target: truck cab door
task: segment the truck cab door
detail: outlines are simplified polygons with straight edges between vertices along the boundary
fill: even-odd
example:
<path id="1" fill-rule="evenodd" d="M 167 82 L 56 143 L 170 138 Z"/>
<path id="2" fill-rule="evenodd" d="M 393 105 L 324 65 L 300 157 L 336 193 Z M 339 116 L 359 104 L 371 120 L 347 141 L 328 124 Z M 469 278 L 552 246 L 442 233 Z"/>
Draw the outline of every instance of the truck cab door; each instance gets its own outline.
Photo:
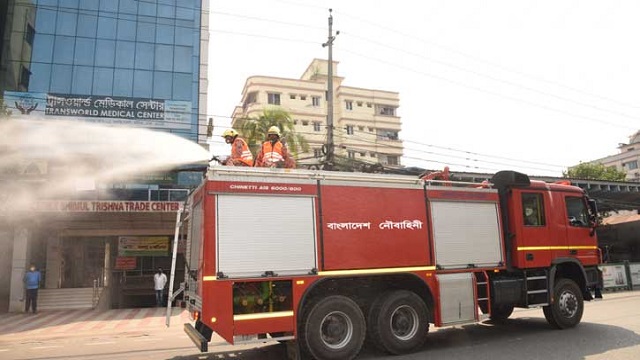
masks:
<path id="1" fill-rule="evenodd" d="M 540 267 L 549 265 L 553 256 L 554 249 L 549 247 L 549 242 L 564 242 L 564 236 L 560 239 L 551 239 L 548 210 L 549 206 L 549 199 L 545 197 L 545 192 L 537 191 L 514 191 L 512 206 L 513 225 L 515 230 L 514 244 L 513 249 L 516 261 L 515 266 L 522 268 Z"/>
<path id="2" fill-rule="evenodd" d="M 592 229 L 587 204 L 585 198 L 581 196 L 577 196 L 565 195 L 564 202 L 566 206 L 566 215 L 565 219 L 567 242 L 566 256 L 575 258 L 585 265 L 594 264 L 598 264 L 598 258 L 597 241 Z"/>

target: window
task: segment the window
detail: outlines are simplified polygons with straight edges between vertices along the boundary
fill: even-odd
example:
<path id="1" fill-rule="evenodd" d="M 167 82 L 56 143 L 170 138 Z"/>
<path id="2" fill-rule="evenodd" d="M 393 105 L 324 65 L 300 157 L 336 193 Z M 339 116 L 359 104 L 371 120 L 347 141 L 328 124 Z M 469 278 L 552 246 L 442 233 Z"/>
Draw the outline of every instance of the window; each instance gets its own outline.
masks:
<path id="1" fill-rule="evenodd" d="M 92 88 L 93 68 L 89 66 L 74 66 L 73 71 L 72 90 L 71 88 L 73 94 L 90 94 Z"/>
<path id="2" fill-rule="evenodd" d="M 98 20 L 97 37 L 105 39 L 116 39 L 116 20 L 110 17 L 109 18 L 105 17 L 99 17 Z"/>
<path id="3" fill-rule="evenodd" d="M 305 120 L 301 120 L 302 125 L 304 126 L 308 126 L 309 122 L 310 121 Z"/>
<path id="4" fill-rule="evenodd" d="M 156 41 L 157 43 L 168 44 L 173 44 L 174 42 L 174 27 L 170 25 L 162 24 L 158 24 L 156 30 Z"/>
<path id="5" fill-rule="evenodd" d="M 544 226 L 546 222 L 545 219 L 544 204 L 542 194 L 534 193 L 522 193 L 522 199 L 523 222 L 525 226 Z"/>
<path id="6" fill-rule="evenodd" d="M 376 157 L 376 153 L 375 152 L 371 152 L 370 155 L 371 158 L 375 158 Z"/>
<path id="7" fill-rule="evenodd" d="M 76 36 L 77 16 L 77 12 L 75 13 L 72 11 L 58 11 L 58 17 L 56 25 L 56 34 L 61 35 L 72 36 Z"/>
<path id="8" fill-rule="evenodd" d="M 115 96 L 127 96 L 129 97 L 133 95 L 133 84 L 134 74 L 133 70 L 127 69 L 115 69 L 114 73 L 113 94 Z"/>
<path id="9" fill-rule="evenodd" d="M 75 37 L 61 36 L 56 36 L 55 39 L 54 54 L 53 62 L 57 64 L 72 64 L 73 60 L 75 41 Z"/>
<path id="10" fill-rule="evenodd" d="M 116 67 L 123 68 L 134 68 L 135 48 L 135 43 L 127 41 L 118 41 L 116 44 L 116 55 L 115 60 Z"/>
<path id="11" fill-rule="evenodd" d="M 374 128 L 372 127 L 368 127 L 368 131 L 370 132 L 374 132 Z"/>
<path id="12" fill-rule="evenodd" d="M 29 86 L 30 76 L 31 74 L 29 70 L 23 65 L 21 65 L 20 85 L 24 90 L 28 90 Z"/>
<path id="13" fill-rule="evenodd" d="M 296 125 L 298 125 L 298 120 L 293 120 L 293 124 Z"/>
<path id="14" fill-rule="evenodd" d="M 136 40 L 140 42 L 148 42 L 152 43 L 155 41 L 156 33 L 156 27 L 155 23 L 151 23 L 143 21 L 139 21 L 137 24 L 137 36 Z"/>
<path id="15" fill-rule="evenodd" d="M 50 92 L 67 94 L 71 93 L 72 67 L 71 65 L 59 65 L 55 64 L 52 66 L 51 77 Z"/>
<path id="16" fill-rule="evenodd" d="M 314 131 L 318 132 L 321 131 L 321 123 L 319 122 L 313 122 L 313 125 Z"/>
<path id="17" fill-rule="evenodd" d="M 280 105 L 280 94 L 274 93 L 268 93 L 268 104 L 276 105 Z"/>
<path id="18" fill-rule="evenodd" d="M 27 24 L 27 29 L 25 35 L 25 40 L 29 45 L 33 45 L 33 43 L 35 35 L 35 29 L 29 24 Z"/>
<path id="19" fill-rule="evenodd" d="M 377 136 L 378 140 L 398 140 L 398 132 L 394 130 L 382 129 L 378 129 L 377 132 Z"/>
<path id="20" fill-rule="evenodd" d="M 147 43 L 136 43 L 135 68 L 138 69 L 149 70 L 153 70 L 154 66 L 154 45 Z"/>
<path id="21" fill-rule="evenodd" d="M 296 98 L 296 94 L 290 94 L 290 99 L 295 100 Z"/>
<path id="22" fill-rule="evenodd" d="M 256 103 L 257 99 L 257 92 L 251 92 L 247 94 L 243 104 L 243 110 L 246 111 L 248 106 L 251 104 Z"/>
<path id="23" fill-rule="evenodd" d="M 79 65 L 94 66 L 95 43 L 95 39 L 80 38 L 79 36 L 76 40 L 76 45 L 74 59 L 74 64 Z"/>
<path id="24" fill-rule="evenodd" d="M 312 106 L 316 106 L 314 107 L 320 106 L 320 97 L 314 96 L 312 98 Z"/>
<path id="25" fill-rule="evenodd" d="M 115 51 L 115 41 L 111 40 L 97 40 L 96 47 L 95 65 L 105 67 L 114 67 Z"/>
<path id="26" fill-rule="evenodd" d="M 361 132 L 365 131 L 364 130 L 364 126 L 358 126 L 358 130 Z"/>
<path id="27" fill-rule="evenodd" d="M 126 40 L 135 41 L 136 37 L 137 29 L 136 22 L 134 21 L 122 19 L 118 19 L 117 30 L 117 40 Z"/>
<path id="28" fill-rule="evenodd" d="M 365 157 L 366 156 L 366 152 L 361 152 L 359 153 L 360 157 Z"/>
<path id="29" fill-rule="evenodd" d="M 306 100 L 306 96 L 304 95 L 300 95 L 300 100 L 304 100 L 302 101 Z"/>
<path id="30" fill-rule="evenodd" d="M 154 75 L 153 88 L 153 97 L 160 99 L 171 99 L 172 91 L 172 82 L 173 78 L 172 73 L 168 72 L 163 72 L 155 71 L 153 77 Z"/>
<path id="31" fill-rule="evenodd" d="M 589 227 L 589 214 L 585 203 L 583 198 L 579 197 L 567 197 L 565 198 L 567 210 L 568 220 L 570 226 L 583 227 Z"/>
<path id="32" fill-rule="evenodd" d="M 314 158 L 322 158 L 323 154 L 322 155 L 322 150 L 319 148 L 315 148 L 313 149 L 314 151 Z"/>
<path id="33" fill-rule="evenodd" d="M 52 64 L 32 63 L 30 67 L 31 74 L 30 79 L 30 86 L 29 91 L 38 92 L 45 92 L 49 91 L 49 83 L 51 76 L 51 70 Z"/>
<path id="34" fill-rule="evenodd" d="M 93 87 L 93 94 L 98 95 L 108 96 L 112 95 L 113 75 L 114 72 L 113 69 L 101 68 L 94 68 Z M 52 78 L 52 84 L 54 82 Z"/>
<path id="35" fill-rule="evenodd" d="M 353 102 L 351 101 L 345 101 L 346 109 L 348 110 L 352 110 L 353 108 Z"/>
<path id="36" fill-rule="evenodd" d="M 161 45 L 157 44 L 155 47 L 155 70 L 166 71 L 173 71 L 173 59 L 174 59 L 172 46 L 166 45 Z"/>
<path id="37" fill-rule="evenodd" d="M 389 116 L 395 116 L 395 109 L 397 108 L 390 106 L 380 105 L 376 107 L 376 113 L 380 115 Z"/>
<path id="38" fill-rule="evenodd" d="M 174 73 L 173 76 L 173 100 L 193 101 L 192 90 L 192 74 Z"/>
<path id="39" fill-rule="evenodd" d="M 392 165 L 396 166 L 399 165 L 398 157 L 396 156 L 387 156 L 387 163 L 388 165 Z"/>
<path id="40" fill-rule="evenodd" d="M 52 59 L 54 46 L 54 36 L 48 35 L 39 34 L 35 39 L 35 44 L 32 51 L 32 62 L 48 63 L 52 63 Z"/>
<path id="41" fill-rule="evenodd" d="M 364 102 L 358 101 L 357 104 L 358 107 L 362 107 L 363 103 Z"/>
<path id="42" fill-rule="evenodd" d="M 347 154 L 348 158 L 351 159 L 355 159 L 355 151 L 349 150 L 348 149 Z"/>
<path id="43" fill-rule="evenodd" d="M 624 167 L 626 166 L 628 170 L 633 170 L 638 168 L 638 162 L 639 161 L 635 160 L 623 164 L 623 168 Z"/>
<path id="44" fill-rule="evenodd" d="M 366 105 L 369 109 L 370 108 L 372 107 L 372 103 L 368 102 L 367 101 Z"/>
<path id="45" fill-rule="evenodd" d="M 354 126 L 352 125 L 347 125 L 346 127 L 346 131 L 347 135 L 353 135 L 354 133 Z"/>
<path id="46" fill-rule="evenodd" d="M 179 72 L 188 72 L 188 73 L 192 72 L 192 48 L 183 46 L 175 46 L 174 55 L 174 71 Z"/>
<path id="47" fill-rule="evenodd" d="M 97 26 L 98 21 L 97 16 L 85 14 L 81 13 L 78 17 L 77 35 L 85 37 L 90 37 L 92 38 L 96 36 Z"/>

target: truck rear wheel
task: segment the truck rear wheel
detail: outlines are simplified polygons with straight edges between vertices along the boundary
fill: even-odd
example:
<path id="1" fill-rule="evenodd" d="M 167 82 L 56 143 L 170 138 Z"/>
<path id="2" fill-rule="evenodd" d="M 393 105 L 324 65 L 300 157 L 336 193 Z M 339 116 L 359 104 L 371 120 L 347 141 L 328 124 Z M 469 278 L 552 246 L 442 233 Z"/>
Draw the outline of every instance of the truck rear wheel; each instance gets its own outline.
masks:
<path id="1" fill-rule="evenodd" d="M 331 359 L 352 359 L 356 357 L 361 349 L 365 338 L 366 328 L 364 316 L 358 305 L 348 297 L 339 295 L 324 298 L 313 305 L 304 318 L 303 328 L 300 334 L 301 339 L 300 343 L 308 353 L 318 360 Z"/>
<path id="2" fill-rule="evenodd" d="M 549 324 L 559 329 L 563 329 L 576 326 L 581 320 L 584 309 L 584 302 L 582 294 L 575 282 L 569 279 L 561 279 L 554 285 L 553 301 L 550 305 L 543 307 L 543 312 Z"/>
<path id="3" fill-rule="evenodd" d="M 368 330 L 371 342 L 377 347 L 391 354 L 399 354 L 409 352 L 418 348 L 425 342 L 429 327 L 427 305 L 419 296 L 412 292 L 403 290 L 386 293 L 378 297 L 371 306 L 368 316 Z"/>

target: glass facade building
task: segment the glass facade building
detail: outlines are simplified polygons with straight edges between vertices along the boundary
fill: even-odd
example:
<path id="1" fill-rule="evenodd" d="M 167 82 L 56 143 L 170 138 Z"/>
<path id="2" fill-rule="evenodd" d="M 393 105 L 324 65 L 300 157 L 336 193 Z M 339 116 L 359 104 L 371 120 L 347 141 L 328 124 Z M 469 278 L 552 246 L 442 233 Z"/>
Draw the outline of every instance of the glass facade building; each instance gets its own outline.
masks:
<path id="1" fill-rule="evenodd" d="M 7 0 L 0 8 L 3 23 L 0 76 L 0 89 L 7 105 L 22 114 L 33 112 L 45 116 L 91 117 L 94 122 L 126 124 L 149 127 L 174 133 L 205 145 L 206 127 L 206 50 L 208 46 L 208 12 L 208 0 Z"/>

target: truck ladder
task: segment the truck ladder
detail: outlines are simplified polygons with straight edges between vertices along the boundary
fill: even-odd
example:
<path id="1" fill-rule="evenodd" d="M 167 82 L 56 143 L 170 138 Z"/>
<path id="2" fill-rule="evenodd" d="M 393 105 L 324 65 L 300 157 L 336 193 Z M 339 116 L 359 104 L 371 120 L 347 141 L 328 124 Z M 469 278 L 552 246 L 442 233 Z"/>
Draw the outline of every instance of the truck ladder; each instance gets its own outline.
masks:
<path id="1" fill-rule="evenodd" d="M 489 297 L 490 291 L 488 279 L 486 272 L 483 271 L 475 273 L 476 287 L 476 295 L 477 305 L 482 309 L 486 309 L 486 314 L 478 314 L 478 321 L 484 320 L 484 319 L 489 317 L 488 308 L 489 310 Z"/>
<path id="2" fill-rule="evenodd" d="M 533 308 L 548 305 L 549 292 L 548 287 L 548 275 L 546 269 L 536 270 L 524 270 L 525 283 L 524 283 L 526 295 L 526 307 Z"/>

